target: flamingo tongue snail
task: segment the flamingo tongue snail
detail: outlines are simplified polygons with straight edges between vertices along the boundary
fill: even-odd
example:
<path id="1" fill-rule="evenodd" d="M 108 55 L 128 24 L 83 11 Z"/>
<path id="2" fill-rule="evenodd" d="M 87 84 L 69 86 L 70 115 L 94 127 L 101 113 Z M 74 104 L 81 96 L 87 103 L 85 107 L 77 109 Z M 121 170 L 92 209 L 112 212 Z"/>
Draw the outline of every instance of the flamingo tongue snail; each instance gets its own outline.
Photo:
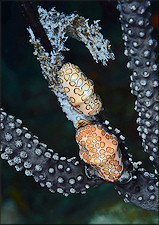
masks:
<path id="1" fill-rule="evenodd" d="M 79 67 L 75 65 L 70 63 L 65 63 L 60 70 L 60 81 L 63 87 L 69 102 L 74 108 L 78 113 L 84 114 L 88 116 L 92 116 L 98 114 L 100 111 L 102 107 L 102 103 L 100 97 L 95 93 L 94 92 L 94 86 L 93 81 L 87 78 L 79 68 Z"/>
<path id="2" fill-rule="evenodd" d="M 94 167 L 98 175 L 102 178 L 107 181 L 113 182 L 117 181 L 120 177 L 122 173 L 123 169 L 122 157 L 121 152 L 118 146 L 118 141 L 115 135 L 109 133 L 104 130 L 101 126 L 96 124 L 92 124 L 84 120 L 80 120 L 77 124 L 77 127 L 76 140 L 80 148 L 80 153 L 79 151 L 80 158 L 84 160 L 87 163 Z"/>

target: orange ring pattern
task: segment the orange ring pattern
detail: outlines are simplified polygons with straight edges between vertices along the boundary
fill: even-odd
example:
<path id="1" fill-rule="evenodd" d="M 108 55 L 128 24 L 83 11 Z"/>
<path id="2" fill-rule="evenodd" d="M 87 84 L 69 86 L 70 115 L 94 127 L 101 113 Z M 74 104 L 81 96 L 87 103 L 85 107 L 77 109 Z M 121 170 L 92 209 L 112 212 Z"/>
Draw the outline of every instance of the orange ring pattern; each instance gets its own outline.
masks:
<path id="1" fill-rule="evenodd" d="M 75 65 L 70 63 L 65 63 L 60 70 L 60 81 L 63 86 L 66 95 L 69 102 L 74 108 L 77 112 L 90 116 L 95 115 L 99 113 L 102 107 L 102 103 L 100 97 L 94 93 L 94 85 L 92 81 L 85 76 L 83 72 L 79 69 L 79 67 Z"/>
<path id="2" fill-rule="evenodd" d="M 96 170 L 100 177 L 106 180 L 107 181 L 113 182 L 117 181 L 120 177 L 122 173 L 123 169 L 122 157 L 120 149 L 118 147 L 118 141 L 115 135 L 109 133 L 104 130 L 101 126 L 97 125 L 90 124 L 85 126 L 78 129 L 76 135 L 76 140 L 80 147 L 80 153 L 79 151 L 80 158 L 84 160 L 87 163 L 92 165 Z"/>

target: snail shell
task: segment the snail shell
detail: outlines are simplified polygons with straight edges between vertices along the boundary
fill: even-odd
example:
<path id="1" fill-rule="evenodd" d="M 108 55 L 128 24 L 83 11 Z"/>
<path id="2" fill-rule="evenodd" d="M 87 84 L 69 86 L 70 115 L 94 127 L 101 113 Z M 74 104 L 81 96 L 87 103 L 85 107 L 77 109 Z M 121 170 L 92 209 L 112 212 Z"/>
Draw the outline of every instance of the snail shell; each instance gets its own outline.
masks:
<path id="1" fill-rule="evenodd" d="M 101 126 L 94 124 L 87 123 L 87 125 L 83 124 L 85 125 L 77 130 L 76 136 L 76 140 L 79 145 L 80 149 L 80 150 L 79 154 L 81 159 L 95 168 L 99 176 L 107 181 L 113 182 L 117 181 L 120 177 L 122 173 L 123 169 L 122 157 L 121 152 L 118 146 L 118 141 L 115 135 L 109 133 L 104 130 Z M 83 120 L 79 120 L 81 125 Z"/>
<path id="2" fill-rule="evenodd" d="M 65 92 L 68 100 L 70 103 L 74 108 L 74 109 L 80 113 L 90 116 L 95 115 L 99 113 L 102 107 L 102 103 L 100 97 L 96 94 L 94 92 L 94 85 L 92 81 L 85 76 L 83 72 L 79 69 L 79 67 L 75 65 L 70 63 L 65 63 L 60 70 L 60 81 L 63 86 Z"/>

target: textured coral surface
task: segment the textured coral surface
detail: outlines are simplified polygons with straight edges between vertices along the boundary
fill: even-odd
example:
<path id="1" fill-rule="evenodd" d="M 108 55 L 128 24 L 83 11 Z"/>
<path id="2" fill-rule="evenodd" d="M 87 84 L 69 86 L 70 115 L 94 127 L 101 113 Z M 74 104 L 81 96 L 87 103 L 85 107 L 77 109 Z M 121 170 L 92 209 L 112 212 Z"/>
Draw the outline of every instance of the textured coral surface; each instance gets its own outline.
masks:
<path id="1" fill-rule="evenodd" d="M 45 81 L 41 74 L 41 70 L 38 62 L 32 54 L 33 50 L 32 46 L 28 42 L 29 38 L 24 19 L 15 3 L 2 3 L 2 17 L 3 21 L 2 26 L 2 76 L 2 98 L 3 106 L 8 113 L 23 119 L 24 125 L 28 127 L 33 133 L 39 136 L 40 140 L 48 145 L 48 148 L 56 149 L 60 156 L 64 155 L 69 158 L 73 156 L 78 157 L 78 147 L 75 141 L 75 132 L 72 123 L 66 119 L 54 94 L 50 92 Z M 116 214 L 118 223 L 121 223 L 121 213 L 126 212 L 130 206 L 134 211 L 129 214 L 124 213 L 122 220 L 137 223 L 157 223 L 157 213 L 140 209 L 138 214 L 139 208 L 131 204 L 125 204 L 122 199 L 113 188 L 113 184 L 105 184 L 93 189 L 89 189 L 87 195 L 76 194 L 67 198 L 57 193 L 51 194 L 46 188 L 42 188 L 30 177 L 26 177 L 23 172 L 17 172 L 2 160 L 2 179 L 3 183 L 2 188 L 2 214 L 3 222 L 9 221 L 11 223 L 78 223 L 88 223 L 99 210 L 109 211 L 110 222 L 114 216 L 110 209 L 120 200 L 122 207 L 117 208 L 118 214 Z M 105 109 L 104 116 L 115 126 L 121 129 L 123 135 L 127 137 L 126 143 L 136 160 L 142 160 L 143 164 L 148 170 L 153 171 L 152 167 L 148 158 L 142 150 L 141 141 L 136 130 L 137 127 L 135 121 L 137 116 L 133 109 L 135 98 L 130 94 L 129 83 L 129 73 L 125 66 L 126 64 L 126 59 L 123 55 L 123 43 L 121 36 L 120 24 L 118 20 L 119 13 L 116 9 L 116 3 L 112 2 L 78 3 L 65 2 L 55 3 L 55 5 L 59 11 L 70 13 L 75 10 L 80 14 L 91 20 L 97 19 L 101 19 L 102 32 L 111 42 L 113 51 L 116 57 L 116 61 L 108 62 L 108 67 L 104 67 L 100 64 L 95 63 L 87 50 L 82 43 L 70 39 L 66 45 L 72 50 L 66 53 L 67 59 L 77 65 L 86 72 L 91 79 L 95 82 L 97 91 L 102 97 Z M 153 13 L 153 17 L 152 21 L 156 24 L 157 10 L 158 4 L 154 2 L 151 9 Z M 49 9 L 52 7 L 52 3 L 47 2 L 42 4 L 42 6 Z M 157 35 L 157 28 L 152 35 Z M 95 223 L 100 223 L 100 220 L 96 220 Z M 34 8 L 35 6 L 39 3 L 34 3 Z M 136 220 L 132 220 L 135 216 Z M 153 191 L 151 186 L 150 191 Z"/>

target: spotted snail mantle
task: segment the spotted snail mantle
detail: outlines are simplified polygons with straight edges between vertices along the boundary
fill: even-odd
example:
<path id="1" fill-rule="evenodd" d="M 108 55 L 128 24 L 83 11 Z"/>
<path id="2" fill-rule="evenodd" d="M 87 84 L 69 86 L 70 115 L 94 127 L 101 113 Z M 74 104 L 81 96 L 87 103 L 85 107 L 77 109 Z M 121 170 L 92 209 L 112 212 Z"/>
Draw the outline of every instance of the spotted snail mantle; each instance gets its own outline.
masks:
<path id="1" fill-rule="evenodd" d="M 78 145 L 79 143 L 80 151 L 80 157 L 87 163 L 94 167 L 98 175 L 105 180 L 114 182 L 118 180 L 118 179 L 121 175 L 123 168 L 123 164 L 121 158 L 121 153 L 119 148 L 118 147 L 118 143 L 117 139 L 115 135 L 112 135 L 104 130 L 100 125 L 92 124 L 91 124 L 86 121 L 80 120 L 78 123 L 78 129 L 76 134 L 76 138 Z"/>
<path id="2" fill-rule="evenodd" d="M 30 34 L 30 41 L 34 46 L 34 53 L 39 61 L 44 77 L 48 80 L 50 89 L 54 92 L 58 99 L 62 109 L 66 114 L 67 118 L 72 121 L 76 129 L 76 139 L 80 149 L 79 155 L 81 159 L 61 157 L 46 145 L 40 142 L 37 137 L 30 132 L 26 127 L 22 127 L 22 121 L 8 114 L 1 109 L 0 115 L 1 117 L 1 158 L 8 161 L 9 165 L 14 165 L 17 171 L 24 169 L 27 176 L 33 176 L 35 181 L 39 182 L 42 187 L 47 186 L 51 192 L 58 192 L 67 196 L 73 193 L 80 193 L 84 194 L 88 188 L 97 186 L 106 182 L 113 182 L 114 186 L 118 193 L 124 195 L 125 202 L 130 202 L 144 209 L 158 211 L 158 189 L 159 183 L 156 175 L 148 172 L 139 166 L 141 162 L 134 162 L 125 145 L 125 139 L 120 133 L 119 129 L 114 129 L 109 125 L 109 121 L 101 121 L 98 116 L 102 106 L 101 99 L 94 91 L 94 84 L 81 72 L 79 68 L 71 63 L 64 63 L 64 58 L 61 52 L 70 50 L 63 45 L 69 36 L 83 42 L 89 50 L 93 58 L 96 62 L 101 61 L 105 66 L 108 59 L 114 59 L 114 56 L 110 49 L 110 45 L 108 40 L 104 40 L 97 21 L 89 27 L 88 20 L 76 14 L 67 15 L 57 12 L 54 7 L 48 12 L 40 7 L 38 10 L 40 17 L 40 21 L 53 48 L 51 53 L 46 52 L 39 39 L 36 39 L 34 33 L 31 28 L 27 28 Z M 158 154 L 158 149 L 155 144 L 158 137 L 157 128 L 157 118 L 156 112 L 158 79 L 156 73 L 155 61 L 156 57 L 154 53 L 155 41 L 151 41 L 151 27 L 148 22 L 149 15 L 146 8 L 149 6 L 149 1 L 118 1 L 118 9 L 122 15 L 120 15 L 126 48 L 125 54 L 130 58 L 129 68 L 133 70 L 132 83 L 132 93 L 136 95 L 138 99 L 135 108 L 139 114 L 139 133 L 143 139 L 143 145 L 145 149 L 150 155 L 150 159 L 153 163 L 156 169 L 158 164 L 157 160 Z M 140 66 L 139 52 L 146 52 L 146 46 L 148 49 L 150 58 L 140 56 L 143 60 L 144 65 Z M 144 93 L 147 89 L 148 88 L 153 94 L 147 97 Z M 146 88 L 142 89 L 143 77 L 146 82 Z M 147 117 L 152 129 L 146 127 L 147 121 Z M 149 114 L 156 115 L 154 118 L 145 116 Z M 142 101 L 147 103 L 142 108 Z M 139 32 L 133 32 L 135 28 Z M 145 73 L 150 75 L 145 77 Z M 73 69 L 67 73 L 70 68 Z M 145 95 L 148 99 L 143 98 Z M 135 22 L 132 18 L 136 18 Z"/>
<path id="3" fill-rule="evenodd" d="M 94 86 L 92 81 L 85 76 L 79 68 L 73 64 L 69 63 L 65 64 L 64 64 L 60 71 L 60 76 L 61 74 L 60 81 L 65 91 L 67 96 L 67 99 L 77 112 L 84 114 L 88 116 L 95 115 L 99 113 L 101 109 L 102 105 L 102 103 L 100 97 L 94 93 Z"/>

